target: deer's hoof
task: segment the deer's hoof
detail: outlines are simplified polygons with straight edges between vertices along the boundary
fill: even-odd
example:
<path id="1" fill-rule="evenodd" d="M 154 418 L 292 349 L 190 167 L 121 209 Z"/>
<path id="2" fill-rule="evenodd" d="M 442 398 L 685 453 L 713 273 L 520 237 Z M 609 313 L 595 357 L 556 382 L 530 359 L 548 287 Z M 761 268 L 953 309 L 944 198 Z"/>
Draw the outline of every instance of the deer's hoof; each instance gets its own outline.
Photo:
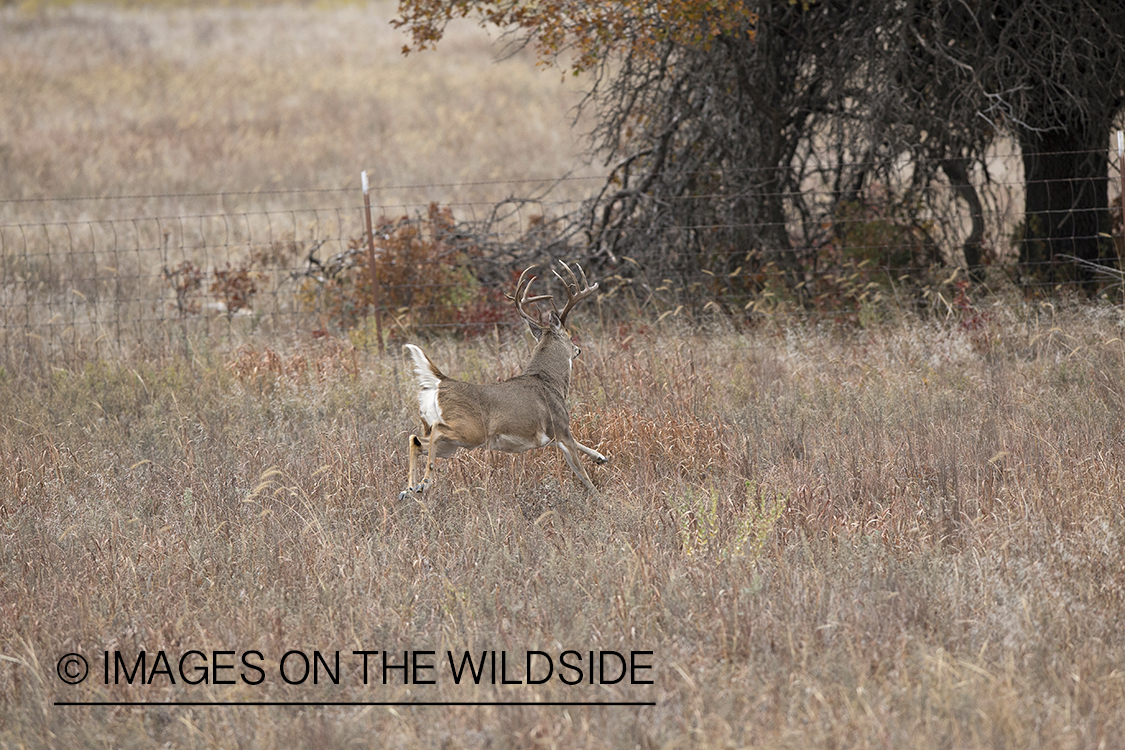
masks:
<path id="1" fill-rule="evenodd" d="M 427 486 L 427 482 L 423 482 L 415 486 L 409 486 L 399 493 L 399 500 L 402 501 L 409 499 L 412 494 L 421 494 Z"/>
<path id="2" fill-rule="evenodd" d="M 610 459 L 604 455 L 599 458 L 595 459 L 595 463 L 599 465 L 604 465 L 608 463 Z"/>

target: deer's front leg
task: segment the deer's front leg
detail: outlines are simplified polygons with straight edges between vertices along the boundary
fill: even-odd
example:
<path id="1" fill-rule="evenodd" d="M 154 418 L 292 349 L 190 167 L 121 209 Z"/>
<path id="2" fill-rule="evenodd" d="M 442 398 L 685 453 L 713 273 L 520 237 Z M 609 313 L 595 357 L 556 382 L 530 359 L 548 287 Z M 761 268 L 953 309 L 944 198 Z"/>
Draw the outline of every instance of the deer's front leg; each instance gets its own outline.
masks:
<path id="1" fill-rule="evenodd" d="M 575 440 L 574 442 L 576 447 L 591 458 L 598 464 L 604 464 L 610 460 L 599 452 L 582 444 Z"/>
<path id="2" fill-rule="evenodd" d="M 556 441 L 555 444 L 561 451 L 568 465 L 576 476 L 581 480 L 591 494 L 596 495 L 596 490 L 587 473 L 579 461 L 576 454 L 581 448 L 579 444 L 571 438 L 563 438 Z"/>

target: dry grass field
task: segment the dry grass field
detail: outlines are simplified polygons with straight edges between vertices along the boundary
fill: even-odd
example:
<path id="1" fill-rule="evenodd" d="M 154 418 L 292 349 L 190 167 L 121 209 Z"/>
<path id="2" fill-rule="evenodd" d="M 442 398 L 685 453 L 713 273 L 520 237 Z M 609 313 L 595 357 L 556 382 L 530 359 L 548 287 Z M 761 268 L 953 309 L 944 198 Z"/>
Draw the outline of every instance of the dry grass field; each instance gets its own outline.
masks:
<path id="1" fill-rule="evenodd" d="M 389 26 L 396 5 L 385 1 L 374 5 L 150 8 L 122 9 L 83 5 L 30 11 L 0 6 L 0 200 L 100 196 L 179 196 L 187 194 L 359 188 L 359 171 L 369 170 L 376 185 L 434 185 L 418 200 L 448 200 L 450 183 L 540 180 L 592 174 L 580 133 L 570 128 L 582 90 L 574 80 L 561 85 L 559 73 L 539 70 L 527 53 L 503 59 L 497 39 L 467 24 L 455 24 L 439 52 L 401 56 L 406 37 Z M 180 209 L 176 197 L 129 202 L 86 201 L 76 204 L 83 217 L 127 210 L 141 216 Z M 19 210 L 24 221 L 32 205 L 0 205 L 0 220 Z M 456 194 L 462 201 L 479 197 L 471 185 L 460 185 Z M 379 197 L 392 204 L 400 197 L 392 189 Z M 64 218 L 75 219 L 74 205 L 66 205 Z M 571 192 L 590 189 L 580 181 Z M 226 210 L 239 208 L 227 197 Z M 253 207 L 264 208 L 260 194 Z"/>
<path id="2" fill-rule="evenodd" d="M 1013 293 L 934 320 L 903 313 L 867 327 L 771 318 L 738 330 L 722 320 L 615 319 L 591 303 L 574 314 L 581 347 L 570 399 L 575 436 L 612 460 L 589 471 L 600 493 L 589 498 L 556 453 L 463 454 L 442 463 L 430 495 L 399 502 L 418 404 L 401 358 L 353 348 L 346 339 L 273 337 L 238 327 L 179 346 L 102 357 L 29 355 L 0 367 L 0 747 L 887 748 L 1125 748 L 1125 315 L 1110 305 L 1026 302 Z M 0 10 L 0 196 L 6 221 L 28 212 L 123 210 L 106 202 L 11 202 L 64 195 L 157 195 L 133 207 L 174 210 L 178 193 L 351 186 L 354 172 L 378 163 L 387 181 L 415 184 L 550 177 L 584 166 L 566 115 L 578 92 L 520 58 L 493 64 L 494 48 L 467 29 L 438 54 L 399 59 L 396 36 L 381 25 L 392 10 L 379 6 Z M 444 372 L 480 382 L 515 374 L 530 348 L 515 326 L 472 341 L 420 341 Z M 455 680 L 446 655 L 497 653 L 497 668 Z M 625 679 L 611 654 L 606 672 L 589 670 L 589 653 L 639 653 Z M 76 664 L 68 653 L 88 660 L 87 679 L 69 685 Z M 61 705 L 57 703 L 159 703 L 180 705 Z"/>
<path id="3" fill-rule="evenodd" d="M 108 361 L 23 378 L 6 372 L 0 387 L 2 493 L 0 744 L 5 746 L 404 747 L 1119 747 L 1125 713 L 1123 446 L 1125 355 L 1119 311 L 1079 308 L 1058 313 L 997 309 L 985 329 L 909 323 L 859 332 L 769 326 L 745 334 L 653 328 L 585 330 L 572 400 L 576 435 L 613 459 L 592 473 L 601 495 L 589 500 L 557 454 L 463 454 L 443 464 L 431 497 L 399 503 L 405 476 L 404 436 L 414 425 L 415 399 L 400 363 L 322 343 L 287 352 L 255 349 L 204 351 L 200 360 Z M 653 685 L 459 685 L 439 670 L 434 685 L 402 684 L 400 671 L 364 686 L 353 651 L 424 651 L 461 652 L 506 651 L 520 665 L 506 674 L 520 680 L 525 651 L 651 651 Z M 655 707 L 58 707 L 54 701 L 655 701 Z M 514 372 L 527 348 L 516 338 L 430 345 L 431 356 L 448 371 L 481 381 Z M 177 659 L 193 648 L 239 666 L 223 679 L 260 678 L 235 661 L 250 651 L 266 676 L 258 685 L 184 685 Z M 276 664 L 289 650 L 344 654 L 341 684 L 287 685 Z M 123 653 L 131 670 L 141 650 L 170 660 L 147 684 L 104 684 L 103 651 Z M 92 677 L 74 688 L 56 677 L 56 661 L 71 651 L 87 655 Z"/>

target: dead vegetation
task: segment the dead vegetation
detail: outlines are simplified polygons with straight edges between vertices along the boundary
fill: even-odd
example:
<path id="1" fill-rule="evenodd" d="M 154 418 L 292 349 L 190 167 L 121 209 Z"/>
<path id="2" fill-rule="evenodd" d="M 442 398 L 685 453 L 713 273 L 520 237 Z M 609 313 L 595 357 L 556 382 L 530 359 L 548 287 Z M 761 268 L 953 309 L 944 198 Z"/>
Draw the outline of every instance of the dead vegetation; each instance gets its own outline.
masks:
<path id="1" fill-rule="evenodd" d="M 252 327 L 226 303 L 229 325 L 195 328 L 182 321 L 211 320 L 201 262 L 174 254 L 153 264 L 112 256 L 113 278 L 68 279 L 81 258 L 4 271 L 31 287 L 152 305 L 144 284 L 163 286 L 173 324 L 139 333 L 134 347 L 76 335 L 70 323 L 48 344 L 40 334 L 55 318 L 35 307 L 4 325 L 20 342 L 0 364 L 0 747 L 844 747 L 1117 747 L 1125 729 L 1125 559 L 1125 422 L 1123 318 L 1119 307 L 969 297 L 940 286 L 925 311 L 885 307 L 807 321 L 767 308 L 736 330 L 714 309 L 687 324 L 674 306 L 621 321 L 599 310 L 576 322 L 583 351 L 573 370 L 572 423 L 576 437 L 612 458 L 591 473 L 602 497 L 588 500 L 558 455 L 466 453 L 442 464 L 443 479 L 423 503 L 396 501 L 406 471 L 405 437 L 416 425 L 416 399 L 402 362 L 317 328 Z M 5 221 L 87 220 L 245 211 L 246 195 L 284 206 L 287 187 L 354 187 L 358 165 L 380 164 L 380 183 L 427 184 L 558 175 L 570 169 L 571 140 L 553 129 L 574 101 L 524 67 L 488 66 L 495 50 L 476 35 L 447 39 L 443 54 L 399 67 L 398 44 L 361 6 L 130 9 L 0 7 L 0 189 Z M 278 661 L 289 651 L 507 650 L 651 650 L 655 685 L 437 685 L 363 684 L 353 669 L 338 684 L 290 685 L 277 678 Z M 190 650 L 260 652 L 268 680 L 236 684 L 103 683 L 102 653 L 180 655 Z M 474 341 L 432 340 L 427 349 L 449 374 L 480 382 L 514 375 L 529 351 L 517 328 L 499 320 Z M 54 706 L 55 701 L 656 701 L 655 707 L 522 706 Z M 92 676 L 77 687 L 61 682 L 55 666 L 69 652 L 88 658 Z M 141 195 L 136 201 L 38 201 L 102 193 Z M 233 257 L 227 290 L 250 292 Z M 870 279 L 850 276 L 842 294 L 859 296 Z M 253 279 L 258 301 L 281 277 Z M 117 311 L 101 321 L 125 330 L 133 320 Z"/>
<path id="2" fill-rule="evenodd" d="M 403 366 L 331 341 L 311 340 L 288 350 L 253 340 L 233 352 L 202 348 L 194 366 L 177 359 L 105 362 L 29 376 L 6 372 L 0 387 L 0 541 L 1 745 L 342 746 L 375 738 L 398 746 L 837 747 L 1112 746 L 1125 716 L 1122 535 L 1125 531 L 1121 383 L 1125 374 L 1120 311 L 1108 308 L 996 310 L 987 324 L 992 346 L 983 354 L 962 326 L 907 321 L 866 330 L 789 326 L 700 334 L 661 323 L 627 340 L 586 329 L 572 394 L 575 434 L 613 459 L 592 473 L 602 498 L 588 501 L 558 456 L 473 453 L 442 463 L 447 476 L 422 504 L 395 500 L 405 466 L 404 439 L 416 409 Z M 656 685 L 598 687 L 560 685 L 362 685 L 353 672 L 339 684 L 290 686 L 273 677 L 260 685 L 102 684 L 101 674 L 74 688 L 54 676 L 55 660 L 76 651 L 97 665 L 103 651 L 194 650 L 260 651 L 271 666 L 289 649 L 354 650 L 652 650 Z M 56 700 L 481 701 L 656 700 L 656 707 L 241 708 L 61 708 Z M 452 373 L 502 375 L 527 349 L 520 339 L 438 346 Z"/>

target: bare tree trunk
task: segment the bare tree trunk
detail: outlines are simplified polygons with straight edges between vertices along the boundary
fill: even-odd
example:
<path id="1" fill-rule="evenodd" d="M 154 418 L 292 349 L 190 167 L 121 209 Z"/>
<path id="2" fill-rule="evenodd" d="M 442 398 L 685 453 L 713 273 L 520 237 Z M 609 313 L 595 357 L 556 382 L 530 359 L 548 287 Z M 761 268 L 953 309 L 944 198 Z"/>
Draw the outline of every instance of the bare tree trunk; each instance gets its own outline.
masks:
<path id="1" fill-rule="evenodd" d="M 1076 277 L 1087 284 L 1091 282 L 1090 272 L 1080 267 L 1074 272 L 1061 272 L 1060 264 L 1072 265 L 1065 255 L 1091 261 L 1114 257 L 1108 238 L 1110 222 L 1108 207 L 1108 166 L 1103 143 L 1094 143 L 1068 131 L 1057 130 L 1044 133 L 1024 132 L 1019 133 L 1026 185 L 1024 235 L 1020 250 L 1020 262 L 1031 276 L 1050 281 Z M 1097 140 L 1102 141 L 1107 130 L 1099 132 Z"/>
<path id="2" fill-rule="evenodd" d="M 972 278 L 976 281 L 982 280 L 981 267 L 981 246 L 984 230 L 983 206 L 976 189 L 971 182 L 968 175 L 968 160 L 963 158 L 942 160 L 941 166 L 956 192 L 969 206 L 971 219 L 971 230 L 963 245 L 963 250 L 967 267 Z"/>

